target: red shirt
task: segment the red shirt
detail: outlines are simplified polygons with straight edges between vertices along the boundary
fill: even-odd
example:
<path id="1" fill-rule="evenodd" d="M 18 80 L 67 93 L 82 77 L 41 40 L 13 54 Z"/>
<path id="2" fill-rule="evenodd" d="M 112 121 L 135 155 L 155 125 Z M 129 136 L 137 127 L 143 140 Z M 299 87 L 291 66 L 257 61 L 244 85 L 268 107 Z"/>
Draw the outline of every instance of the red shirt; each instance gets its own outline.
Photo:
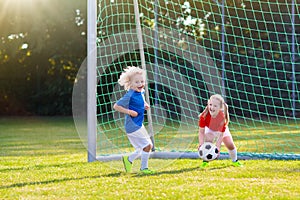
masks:
<path id="1" fill-rule="evenodd" d="M 221 110 L 215 118 L 212 118 L 209 112 L 207 114 L 205 117 L 201 115 L 199 119 L 199 127 L 202 128 L 208 127 L 210 129 L 214 131 L 226 132 L 225 131 L 226 127 L 225 122 L 225 115 Z"/>

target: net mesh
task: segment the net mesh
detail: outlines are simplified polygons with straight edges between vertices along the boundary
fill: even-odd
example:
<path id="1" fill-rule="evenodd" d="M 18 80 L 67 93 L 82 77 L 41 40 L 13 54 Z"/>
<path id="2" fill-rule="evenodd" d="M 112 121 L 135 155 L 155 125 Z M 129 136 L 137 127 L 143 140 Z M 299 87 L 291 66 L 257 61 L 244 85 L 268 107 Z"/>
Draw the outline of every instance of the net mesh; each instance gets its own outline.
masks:
<path id="1" fill-rule="evenodd" d="M 298 2 L 281 0 L 273 1 L 208 1 L 179 1 L 145 0 L 139 2 L 139 10 L 150 100 L 153 131 L 156 151 L 181 152 L 196 151 L 198 143 L 198 115 L 202 112 L 206 105 L 210 95 L 218 93 L 223 95 L 229 107 L 231 121 L 229 126 L 239 153 L 244 153 L 248 156 L 258 155 L 262 156 L 269 155 L 281 158 L 286 157 L 290 158 L 300 154 L 300 136 L 299 125 L 300 109 L 299 94 L 300 78 L 299 33 L 300 27 L 299 10 L 300 6 Z M 133 1 L 110 1 L 98 1 L 97 38 L 97 120 L 97 155 L 119 154 L 133 150 L 126 136 L 123 126 L 124 118 L 122 114 L 113 111 L 112 106 L 125 92 L 116 82 L 124 68 L 128 66 L 141 66 L 140 52 Z M 147 117 L 144 124 L 148 126 Z"/>

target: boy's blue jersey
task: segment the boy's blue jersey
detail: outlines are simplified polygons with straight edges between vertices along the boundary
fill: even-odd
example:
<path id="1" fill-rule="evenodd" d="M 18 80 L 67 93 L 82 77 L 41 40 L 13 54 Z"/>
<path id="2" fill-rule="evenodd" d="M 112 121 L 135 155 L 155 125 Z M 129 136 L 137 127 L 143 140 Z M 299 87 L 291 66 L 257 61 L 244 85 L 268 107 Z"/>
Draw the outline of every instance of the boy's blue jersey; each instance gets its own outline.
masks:
<path id="1" fill-rule="evenodd" d="M 141 128 L 144 120 L 145 103 L 144 100 L 144 91 L 140 92 L 136 92 L 136 91 L 130 89 L 122 98 L 117 101 L 117 105 L 121 106 L 128 109 L 136 111 L 138 114 L 138 116 L 136 117 L 132 117 L 127 114 L 125 116 L 125 129 L 127 133 L 131 133 Z"/>

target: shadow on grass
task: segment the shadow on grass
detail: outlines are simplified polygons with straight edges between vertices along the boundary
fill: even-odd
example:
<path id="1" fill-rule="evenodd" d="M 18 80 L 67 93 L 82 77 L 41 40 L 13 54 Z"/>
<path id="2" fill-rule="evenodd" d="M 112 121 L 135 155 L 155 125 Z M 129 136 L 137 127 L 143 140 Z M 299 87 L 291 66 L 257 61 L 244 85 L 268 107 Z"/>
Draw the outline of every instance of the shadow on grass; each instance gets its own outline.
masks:
<path id="1" fill-rule="evenodd" d="M 96 179 L 106 177 L 117 177 L 121 176 L 122 173 L 120 172 L 116 172 L 118 173 L 113 173 L 106 175 L 100 175 L 90 176 L 86 176 L 75 178 L 68 178 L 56 179 L 44 181 L 29 182 L 17 183 L 9 185 L 4 186 L 0 186 L 0 189 L 19 188 L 20 187 L 30 186 L 39 185 L 44 185 L 53 183 L 57 183 L 77 180 L 92 179 Z"/>
<path id="2" fill-rule="evenodd" d="M 160 171 L 153 174 L 149 175 L 138 173 L 126 174 L 128 173 L 120 172 L 112 173 L 105 175 L 85 176 L 77 178 L 68 178 L 56 179 L 44 181 L 29 182 L 17 183 L 9 185 L 4 186 L 0 186 L 0 189 L 18 188 L 21 187 L 39 185 L 44 185 L 53 183 L 57 183 L 71 181 L 77 180 L 92 179 L 96 179 L 104 177 L 118 177 L 126 175 L 130 175 L 133 177 L 157 176 L 159 176 L 165 174 L 177 174 L 194 171 L 201 171 L 205 172 L 207 170 L 217 170 L 229 167 L 231 166 L 222 166 L 218 167 L 201 169 L 201 168 L 197 166 L 198 167 L 179 169 L 180 170 L 164 171 Z M 50 166 L 48 165 L 38 165 L 38 166 L 19 168 L 13 168 L 15 169 L 9 168 L 1 170 L 1 172 L 11 170 L 22 170 L 30 168 L 40 169 L 45 168 Z M 81 162 L 75 162 L 73 163 L 69 163 L 61 165 L 50 165 L 53 167 L 63 167 L 61 166 L 68 167 Z"/>
<path id="3" fill-rule="evenodd" d="M 86 176 L 78 178 L 67 178 L 57 179 L 45 181 L 29 182 L 17 183 L 5 186 L 0 186 L 0 189 L 4 189 L 15 188 L 29 186 L 40 185 L 44 185 L 54 183 L 64 182 L 69 181 L 79 180 L 88 179 L 100 178 L 104 176 L 99 175 L 97 176 Z"/>
<path id="4" fill-rule="evenodd" d="M 35 165 L 23 167 L 16 167 L 0 169 L 0 172 L 5 172 L 16 171 L 33 170 L 38 170 L 48 168 L 62 168 L 73 167 L 73 166 L 85 164 L 86 163 L 80 162 L 71 162 L 69 163 L 60 164 L 46 165 Z"/>
<path id="5" fill-rule="evenodd" d="M 139 172 L 135 172 L 131 173 L 122 172 L 112 173 L 105 176 L 107 177 L 118 177 L 123 175 L 124 176 L 138 177 L 151 176 L 156 176 L 164 174 L 177 174 L 181 173 L 188 172 L 201 169 L 199 167 L 195 167 L 193 168 L 189 168 L 177 170 L 167 171 L 162 171 L 156 172 L 153 174 L 143 174 Z"/>
<path id="6" fill-rule="evenodd" d="M 187 172 L 196 171 L 203 171 L 203 172 L 207 170 L 217 170 L 229 167 L 231 166 L 222 166 L 218 167 L 210 168 L 201 169 L 201 168 L 197 166 L 197 167 L 181 169 L 177 170 L 167 171 L 160 171 L 153 174 L 148 175 L 146 174 L 138 173 L 133 175 L 133 177 L 137 177 L 152 176 L 157 176 L 165 174 L 178 174 Z"/>

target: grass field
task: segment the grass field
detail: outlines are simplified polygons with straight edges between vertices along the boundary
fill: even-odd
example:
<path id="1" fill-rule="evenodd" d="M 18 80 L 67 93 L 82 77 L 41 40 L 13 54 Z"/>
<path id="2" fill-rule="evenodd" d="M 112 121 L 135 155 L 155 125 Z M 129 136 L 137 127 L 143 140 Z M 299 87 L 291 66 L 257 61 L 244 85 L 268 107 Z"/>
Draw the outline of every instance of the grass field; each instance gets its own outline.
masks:
<path id="1" fill-rule="evenodd" d="M 176 160 L 160 170 L 154 175 L 140 175 L 135 173 L 129 174 L 124 173 L 122 169 L 111 168 L 109 164 L 99 162 L 87 163 L 87 152 L 76 132 L 72 118 L 67 117 L 49 118 L 0 118 L 0 199 L 85 199 L 196 199 L 300 199 L 300 161 L 243 160 L 244 167 L 240 168 L 232 167 L 229 160 L 219 160 L 212 162 L 206 170 L 199 169 L 200 160 L 194 159 L 184 159 Z M 149 163 L 163 163 L 168 161 L 151 159 Z"/>

